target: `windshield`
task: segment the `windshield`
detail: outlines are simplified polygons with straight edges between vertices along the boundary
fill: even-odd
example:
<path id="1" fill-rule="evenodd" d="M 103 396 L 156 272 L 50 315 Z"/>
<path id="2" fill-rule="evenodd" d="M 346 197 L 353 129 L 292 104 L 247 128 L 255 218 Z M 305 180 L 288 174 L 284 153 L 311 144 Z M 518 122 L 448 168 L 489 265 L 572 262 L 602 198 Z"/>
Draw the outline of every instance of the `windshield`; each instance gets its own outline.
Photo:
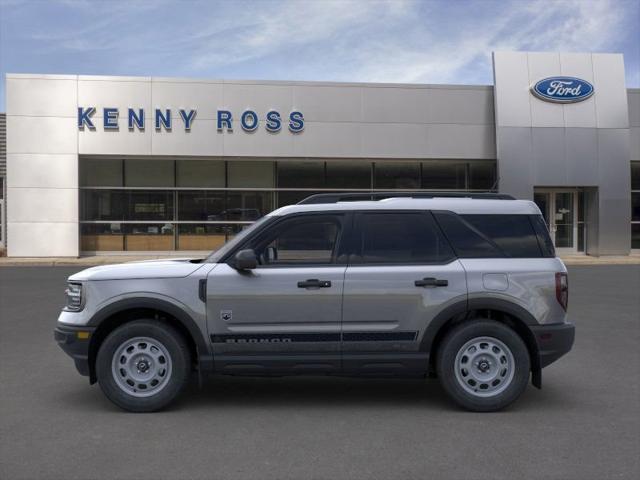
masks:
<path id="1" fill-rule="evenodd" d="M 265 223 L 272 217 L 265 216 L 260 219 L 243 230 L 232 239 L 226 243 L 219 249 L 214 251 L 204 260 L 209 263 L 217 263 L 232 250 L 238 245 L 244 241 L 247 236 Z"/>

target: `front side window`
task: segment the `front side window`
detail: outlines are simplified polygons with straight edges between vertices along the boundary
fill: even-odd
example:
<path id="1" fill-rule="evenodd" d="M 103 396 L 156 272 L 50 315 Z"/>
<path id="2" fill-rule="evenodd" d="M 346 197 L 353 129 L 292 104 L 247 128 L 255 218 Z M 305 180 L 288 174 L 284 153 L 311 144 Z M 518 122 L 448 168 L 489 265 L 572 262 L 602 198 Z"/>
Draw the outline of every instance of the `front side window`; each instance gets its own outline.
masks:
<path id="1" fill-rule="evenodd" d="M 249 247 L 254 249 L 261 265 L 289 265 L 328 264 L 334 264 L 341 230 L 341 217 L 337 215 L 311 215 L 309 216 L 298 216 L 285 220 L 274 226 Z"/>
<path id="2" fill-rule="evenodd" d="M 399 212 L 386 212 L 382 213 L 366 213 L 361 215 L 359 219 L 359 247 L 353 263 L 376 264 L 432 264 L 445 263 L 453 259 L 454 255 L 450 247 L 440 232 L 431 215 L 424 212 L 407 213 Z"/>

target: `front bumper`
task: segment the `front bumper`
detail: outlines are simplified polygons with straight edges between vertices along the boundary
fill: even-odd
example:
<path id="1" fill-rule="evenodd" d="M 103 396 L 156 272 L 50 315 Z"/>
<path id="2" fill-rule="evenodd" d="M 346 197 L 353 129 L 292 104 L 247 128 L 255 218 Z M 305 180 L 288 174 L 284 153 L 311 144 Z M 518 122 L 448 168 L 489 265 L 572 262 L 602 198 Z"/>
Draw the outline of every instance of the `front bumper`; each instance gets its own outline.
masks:
<path id="1" fill-rule="evenodd" d="M 575 336 L 575 328 L 574 324 L 567 322 L 568 323 L 534 326 L 530 327 L 533 333 L 538 347 L 540 368 L 543 368 L 554 362 L 570 351 L 573 345 Z"/>
<path id="2" fill-rule="evenodd" d="M 81 375 L 86 376 L 90 376 L 89 359 L 89 348 L 90 340 L 95 328 L 58 325 L 54 330 L 54 338 L 63 351 L 69 355 L 74 361 L 76 368 Z"/>

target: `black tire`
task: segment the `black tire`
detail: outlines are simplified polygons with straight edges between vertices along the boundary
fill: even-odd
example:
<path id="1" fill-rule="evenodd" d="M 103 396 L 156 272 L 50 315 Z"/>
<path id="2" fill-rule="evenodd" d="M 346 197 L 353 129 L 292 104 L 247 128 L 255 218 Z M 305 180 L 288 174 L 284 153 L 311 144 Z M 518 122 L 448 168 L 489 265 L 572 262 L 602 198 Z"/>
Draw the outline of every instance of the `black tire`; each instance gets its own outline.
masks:
<path id="1" fill-rule="evenodd" d="M 517 399 L 525 390 L 529 381 L 530 371 L 530 358 L 526 345 L 517 333 L 507 326 L 496 321 L 484 319 L 465 321 L 447 333 L 438 349 L 436 361 L 436 368 L 439 380 L 447 394 L 460 406 L 470 411 L 481 412 L 495 411 L 505 408 Z M 507 347 L 512 355 L 513 361 L 512 376 L 510 381 L 505 380 L 502 386 L 498 378 L 498 386 L 492 387 L 488 384 L 482 384 L 484 388 L 503 388 L 505 390 L 487 393 L 479 390 L 480 385 L 471 385 L 474 381 L 471 377 L 465 378 L 463 371 L 469 371 L 460 367 L 460 373 L 456 376 L 456 358 L 463 347 L 479 337 L 487 337 L 496 339 Z M 461 361 L 467 361 L 462 357 L 466 356 L 461 352 Z M 471 389 L 475 389 L 475 393 L 470 393 Z M 500 360 L 503 352 L 499 352 Z M 462 385 L 465 380 L 468 385 Z"/>
<path id="2" fill-rule="evenodd" d="M 97 379 L 104 394 L 115 404 L 125 410 L 133 412 L 151 412 L 159 410 L 170 404 L 184 389 L 188 383 L 191 369 L 191 364 L 189 348 L 183 336 L 172 326 L 157 320 L 142 319 L 127 323 L 117 328 L 106 337 L 99 349 L 96 361 L 96 369 Z M 116 374 L 112 368 L 112 362 L 119 349 L 126 341 L 139 337 L 143 337 L 151 339 L 160 343 L 170 358 L 170 369 L 166 379 L 162 380 L 162 387 L 158 392 L 145 397 L 139 397 L 124 390 L 114 378 Z"/>

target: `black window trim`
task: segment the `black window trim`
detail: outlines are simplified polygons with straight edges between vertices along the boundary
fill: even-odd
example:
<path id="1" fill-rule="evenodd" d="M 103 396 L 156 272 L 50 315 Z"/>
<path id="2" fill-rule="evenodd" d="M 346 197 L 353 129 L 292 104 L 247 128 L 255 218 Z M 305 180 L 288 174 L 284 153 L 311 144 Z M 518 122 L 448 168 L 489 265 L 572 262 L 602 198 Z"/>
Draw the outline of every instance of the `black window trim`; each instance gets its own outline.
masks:
<path id="1" fill-rule="evenodd" d="M 406 266 L 439 266 L 451 264 L 459 259 L 456 252 L 448 238 L 444 235 L 431 210 L 413 209 L 389 209 L 387 210 L 375 209 L 369 210 L 357 210 L 353 211 L 353 227 L 351 231 L 348 258 L 348 267 L 383 267 Z M 361 232 L 361 222 L 364 215 L 369 214 L 408 214 L 422 214 L 431 217 L 434 225 L 445 244 L 451 249 L 452 256 L 445 260 L 438 262 L 404 262 L 382 263 L 374 263 L 359 261 L 356 260 L 361 257 L 361 246 L 358 246 L 359 235 Z"/>

